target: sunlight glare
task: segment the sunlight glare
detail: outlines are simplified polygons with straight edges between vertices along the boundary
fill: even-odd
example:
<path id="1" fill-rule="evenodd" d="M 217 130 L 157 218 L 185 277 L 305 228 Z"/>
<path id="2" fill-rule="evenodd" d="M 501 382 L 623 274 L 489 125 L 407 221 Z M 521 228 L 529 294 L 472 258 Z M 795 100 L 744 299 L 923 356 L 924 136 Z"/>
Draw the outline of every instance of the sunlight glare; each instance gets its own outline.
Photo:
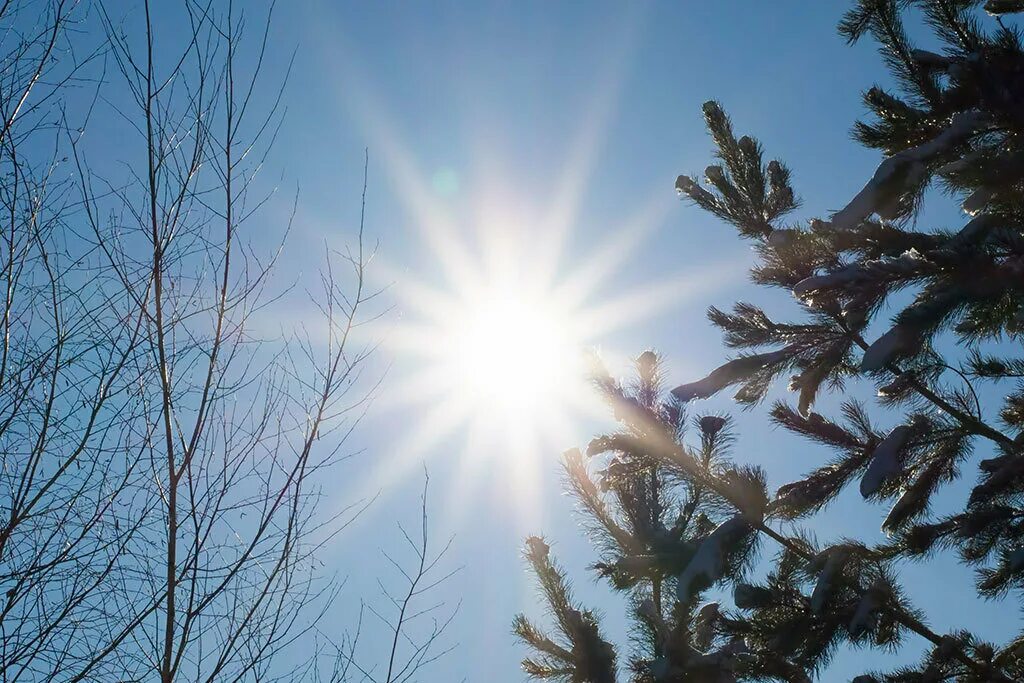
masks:
<path id="1" fill-rule="evenodd" d="M 627 362 L 631 354 L 616 352 L 613 335 L 721 281 L 720 263 L 693 277 L 612 285 L 617 274 L 631 265 L 637 249 L 678 202 L 660 182 L 650 187 L 647 199 L 588 228 L 585 241 L 580 239 L 586 195 L 618 103 L 634 34 L 626 24 L 597 69 L 598 76 L 555 176 L 532 183 L 533 171 L 515 166 L 486 118 L 470 119 L 465 127 L 467 157 L 421 163 L 373 87 L 348 60 L 340 58 L 349 99 L 391 181 L 403 190 L 398 196 L 417 236 L 412 270 L 378 258 L 374 268 L 375 283 L 395 296 L 398 319 L 379 336 L 396 362 L 375 408 L 394 422 L 390 457 L 382 457 L 365 479 L 351 482 L 354 491 L 380 490 L 418 470 L 426 457 L 444 456 L 441 466 L 454 466 L 450 514 L 457 518 L 473 509 L 475 495 L 491 504 L 512 505 L 523 531 L 537 527 L 544 468 L 557 466 L 558 453 L 584 437 L 588 423 L 606 418 L 606 408 L 587 380 L 584 360 L 600 344 L 600 355 L 613 366 Z"/>
<path id="2" fill-rule="evenodd" d="M 520 292 L 498 290 L 487 292 L 449 322 L 450 356 L 447 361 L 458 384 L 457 390 L 481 410 L 494 417 L 525 419 L 538 411 L 551 410 L 560 402 L 560 395 L 580 382 L 577 357 L 583 341 L 573 339 L 565 322 L 538 297 L 525 298 Z"/>

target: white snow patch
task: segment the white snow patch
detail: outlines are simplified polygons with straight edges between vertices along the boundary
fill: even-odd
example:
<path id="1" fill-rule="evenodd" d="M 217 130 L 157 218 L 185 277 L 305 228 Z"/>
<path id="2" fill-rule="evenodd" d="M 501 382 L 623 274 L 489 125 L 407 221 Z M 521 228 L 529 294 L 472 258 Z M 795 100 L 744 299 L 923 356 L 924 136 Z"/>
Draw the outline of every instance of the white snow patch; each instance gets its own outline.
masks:
<path id="1" fill-rule="evenodd" d="M 871 462 L 860 483 L 860 492 L 865 498 L 875 494 L 884 482 L 897 475 L 902 471 L 902 465 L 900 461 L 900 454 L 907 441 L 912 433 L 912 428 L 908 425 L 900 425 L 893 429 L 889 434 L 874 450 Z"/>
<path id="2" fill-rule="evenodd" d="M 720 618 L 721 614 L 719 603 L 715 602 L 710 602 L 701 607 L 696 616 L 693 623 L 692 636 L 694 645 L 698 648 L 703 650 L 710 646 L 714 639 L 716 626 Z"/>
<path id="3" fill-rule="evenodd" d="M 1015 573 L 1024 568 L 1024 547 L 1016 549 L 1010 553 L 1007 559 L 1008 565 L 1011 572 Z"/>
<path id="4" fill-rule="evenodd" d="M 969 215 L 976 216 L 987 206 L 993 195 L 992 189 L 982 187 L 975 191 L 965 199 L 961 206 L 963 211 Z"/>
<path id="5" fill-rule="evenodd" d="M 752 585 L 744 583 L 740 583 L 735 586 L 733 599 L 736 606 L 742 609 L 752 609 L 757 605 L 762 594 L 762 589 Z"/>
<path id="6" fill-rule="evenodd" d="M 769 234 L 766 241 L 771 246 L 775 248 L 782 248 L 789 245 L 800 231 L 793 229 L 779 228 L 781 229 L 774 229 Z"/>
<path id="7" fill-rule="evenodd" d="M 919 49 L 913 49 L 911 53 L 912 58 L 921 65 L 943 69 L 947 68 L 953 60 L 948 57 L 927 50 Z"/>
<path id="8" fill-rule="evenodd" d="M 698 184 L 691 178 L 681 174 L 677 179 L 675 186 L 678 194 L 688 196 L 695 201 L 709 203 L 714 201 L 714 196 Z"/>
<path id="9" fill-rule="evenodd" d="M 704 378 L 695 382 L 676 387 L 671 392 L 679 401 L 686 402 L 696 398 L 707 398 L 730 385 L 743 380 L 758 370 L 783 360 L 793 353 L 792 347 L 786 347 L 776 351 L 741 357 L 728 362 L 715 370 Z"/>
<path id="10" fill-rule="evenodd" d="M 793 288 L 792 293 L 798 297 L 810 291 L 837 287 L 863 278 L 864 272 L 860 264 L 852 264 L 826 274 L 807 277 L 797 283 Z"/>
<path id="11" fill-rule="evenodd" d="M 795 296 L 799 297 L 810 291 L 821 289 L 830 289 L 868 278 L 873 273 L 879 271 L 888 276 L 912 273 L 929 261 L 916 248 L 912 248 L 895 257 L 886 257 L 848 265 L 826 274 L 811 276 L 800 281 L 795 285 L 792 291 Z"/>
<path id="12" fill-rule="evenodd" d="M 915 348 L 917 338 L 905 325 L 896 325 L 868 347 L 864 354 L 860 368 L 861 372 L 866 372 L 880 370 L 896 358 L 907 354 Z"/>
<path id="13" fill-rule="evenodd" d="M 981 214 L 971 220 L 954 236 L 949 240 L 945 246 L 946 249 L 956 249 L 970 244 L 974 242 L 985 232 L 993 226 L 995 222 L 993 217 L 985 214 Z"/>
<path id="14" fill-rule="evenodd" d="M 731 544 L 739 537 L 750 531 L 750 525 L 742 515 L 736 515 L 716 527 L 702 542 L 697 552 L 680 575 L 677 582 L 677 599 L 681 602 L 687 602 L 694 593 L 693 586 L 701 579 L 703 584 L 712 584 L 721 578 L 725 568 L 725 560 Z"/>
<path id="15" fill-rule="evenodd" d="M 934 157 L 967 138 L 988 122 L 988 117 L 976 109 L 955 114 L 948 127 L 931 140 L 915 147 L 900 152 L 884 160 L 864 187 L 846 206 L 832 217 L 831 228 L 839 230 L 850 230 L 863 220 L 891 202 L 893 195 L 901 192 L 908 177 L 916 177 L 921 171 L 920 167 Z"/>
<path id="16" fill-rule="evenodd" d="M 879 590 L 875 588 L 871 588 L 863 595 L 856 608 L 853 616 L 849 625 L 849 630 L 852 636 L 856 637 L 873 628 L 877 623 L 877 611 L 879 604 Z"/>
<path id="17" fill-rule="evenodd" d="M 831 593 L 836 572 L 840 570 L 848 555 L 848 549 L 841 547 L 832 547 L 823 551 L 827 558 L 818 578 L 810 600 L 811 612 L 816 615 L 821 615 L 826 600 Z"/>

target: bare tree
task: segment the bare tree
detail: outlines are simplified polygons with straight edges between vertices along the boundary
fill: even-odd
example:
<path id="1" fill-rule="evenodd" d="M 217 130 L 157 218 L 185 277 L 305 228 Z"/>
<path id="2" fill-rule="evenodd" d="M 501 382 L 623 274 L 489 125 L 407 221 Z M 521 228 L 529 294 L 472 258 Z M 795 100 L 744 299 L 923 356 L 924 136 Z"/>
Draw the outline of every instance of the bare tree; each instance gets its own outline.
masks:
<path id="1" fill-rule="evenodd" d="M 410 534 L 401 523 L 397 525 L 410 560 L 405 561 L 382 549 L 382 556 L 395 572 L 397 589 L 386 584 L 383 579 L 377 579 L 382 608 L 363 601 L 354 632 L 332 649 L 333 668 L 324 679 L 333 683 L 411 683 L 426 667 L 452 651 L 455 646 L 443 642 L 445 634 L 460 609 L 461 601 L 454 605 L 433 598 L 436 589 L 460 572 L 461 566 L 447 571 L 443 564 L 455 539 L 451 536 L 436 550 L 430 543 L 428 506 L 429 474 L 425 468 L 419 528 L 415 536 Z M 388 645 L 385 659 L 368 664 L 358 655 L 359 641 L 363 633 L 364 618 L 368 614 L 381 626 Z"/>
<path id="2" fill-rule="evenodd" d="M 124 577 L 123 558 L 148 503 L 132 495 L 144 477 L 137 451 L 138 434 L 133 433 L 142 407 L 132 398 L 140 377 L 136 363 L 143 331 L 140 317 L 128 315 L 122 291 L 98 265 L 90 249 L 75 238 L 75 186 L 62 171 L 63 131 L 58 121 L 66 98 L 95 54 L 80 58 L 69 45 L 69 34 L 81 14 L 73 2 L 4 2 L 0 8 L 0 186 L 4 229 L 0 258 L 3 265 L 3 339 L 0 363 L 0 508 L 0 671 L 5 680 L 68 678 L 90 666 L 91 650 L 86 644 L 106 641 L 106 589 Z"/>
<path id="3" fill-rule="evenodd" d="M 3 341 L 0 365 L 0 678 L 5 681 L 174 680 L 202 681 L 290 679 L 318 676 L 316 658 L 275 657 L 315 627 L 339 588 L 317 574 L 314 555 L 362 507 L 359 502 L 331 516 L 317 513 L 321 475 L 346 456 L 346 441 L 376 388 L 367 372 L 373 348 L 356 331 L 376 316 L 365 274 L 372 252 L 364 246 L 362 215 L 352 249 L 329 251 L 317 302 L 323 318 L 313 332 L 298 332 L 288 340 L 264 342 L 252 330 L 252 318 L 276 300 L 268 288 L 279 251 L 249 234 L 250 220 L 269 198 L 256 179 L 281 120 L 282 89 L 259 97 L 261 74 L 268 55 L 269 16 L 256 42 L 242 42 L 245 15 L 232 3 L 185 1 L 176 20 L 189 28 L 178 45 L 161 35 L 155 13 L 170 11 L 145 0 L 134 14 L 115 16 L 102 5 L 7 0 L 0 7 L 0 199 L 2 203 Z M 118 119 L 119 140 L 103 140 L 100 159 L 86 132 L 101 109 Z M 419 581 L 428 569 L 425 526 L 419 571 L 405 604 L 426 588 Z M 79 45 L 91 22 L 102 29 L 103 44 L 90 52 Z M 422 648 L 387 681 L 401 681 L 427 657 Z M 403 613 L 394 632 L 396 649 L 410 616 Z M 104 94 L 108 79 L 127 100 Z"/>

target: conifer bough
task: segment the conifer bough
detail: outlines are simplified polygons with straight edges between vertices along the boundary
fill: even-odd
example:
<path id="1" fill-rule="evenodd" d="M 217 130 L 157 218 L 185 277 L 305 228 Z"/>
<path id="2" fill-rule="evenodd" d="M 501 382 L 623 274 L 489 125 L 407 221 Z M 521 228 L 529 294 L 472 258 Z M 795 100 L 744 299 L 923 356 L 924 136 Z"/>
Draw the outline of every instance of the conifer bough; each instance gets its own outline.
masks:
<path id="1" fill-rule="evenodd" d="M 764 160 L 761 145 L 749 136 L 737 137 L 721 105 L 709 101 L 702 109 L 719 158 L 702 176 L 679 175 L 675 187 L 684 198 L 736 228 L 755 247 L 754 283 L 791 292 L 801 321 L 777 322 L 751 303 L 737 303 L 731 313 L 712 307 L 708 315 L 738 355 L 701 379 L 664 392 L 661 359 L 649 350 L 637 357 L 636 378 L 623 383 L 595 364 L 594 384 L 611 406 L 620 428 L 565 456 L 566 479 L 600 555 L 593 569 L 630 600 L 636 642 L 627 657 L 603 637 L 597 615 L 573 602 L 565 575 L 545 553 L 527 552 L 559 632 L 551 638 L 520 616 L 514 630 L 535 653 L 523 663 L 531 676 L 576 682 L 628 680 L 644 683 L 829 680 L 829 661 L 841 647 L 858 646 L 895 650 L 927 644 L 923 656 L 889 671 L 863 672 L 856 683 L 924 681 L 1001 682 L 1024 680 L 1024 633 L 992 645 L 965 630 L 936 633 L 900 589 L 897 563 L 952 551 L 976 570 L 978 599 L 1019 600 L 1024 575 L 1024 359 L 1000 355 L 1024 333 L 1024 50 L 1012 22 L 1024 3 L 1008 0 L 861 0 L 840 20 L 839 32 L 852 43 L 870 34 L 898 85 L 899 93 L 873 87 L 863 95 L 873 120 L 855 124 L 855 138 L 884 157 L 862 190 L 834 213 L 782 224 L 799 205 L 784 163 Z M 685 405 L 735 386 L 737 402 L 756 407 L 785 372 L 797 403 L 776 402 L 769 411 L 771 421 L 836 453 L 832 461 L 770 495 L 765 472 L 729 459 L 735 439 L 724 415 L 696 416 L 688 439 Z M 892 508 L 880 523 L 889 540 L 873 545 L 852 538 L 820 542 L 804 531 L 782 532 L 779 524 L 810 518 L 855 481 L 865 499 L 890 502 Z M 951 232 L 915 223 L 928 187 L 944 190 L 962 203 L 963 223 Z M 818 395 L 855 383 L 877 385 L 875 407 L 847 399 L 837 417 L 813 412 Z M 923 19 L 942 43 L 939 51 L 914 48 L 903 26 L 909 13 Z M 970 496 L 958 505 L 932 506 L 935 494 L 962 475 L 976 481 Z M 759 582 L 749 574 L 766 537 L 777 554 Z M 898 290 L 914 296 L 887 325 L 879 313 Z M 986 381 L 1006 390 L 1002 406 L 982 401 L 976 387 Z M 733 602 L 707 601 L 707 591 L 733 586 Z M 966 351 L 939 353 L 937 339 L 957 339 Z"/>

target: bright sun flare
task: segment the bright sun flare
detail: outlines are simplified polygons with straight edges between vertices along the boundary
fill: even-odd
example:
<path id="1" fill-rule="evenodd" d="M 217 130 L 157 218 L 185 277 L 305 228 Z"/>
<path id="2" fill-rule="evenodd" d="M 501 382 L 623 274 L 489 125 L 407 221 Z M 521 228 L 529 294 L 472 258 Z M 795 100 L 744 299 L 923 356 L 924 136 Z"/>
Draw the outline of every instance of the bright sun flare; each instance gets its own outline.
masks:
<path id="1" fill-rule="evenodd" d="M 395 363 L 379 406 L 395 419 L 392 457 L 381 459 L 368 481 L 356 482 L 359 491 L 380 489 L 416 470 L 428 454 L 454 458 L 456 474 L 451 480 L 453 515 L 469 510 L 468 495 L 494 493 L 483 483 L 489 479 L 516 507 L 522 522 L 537 512 L 542 470 L 592 430 L 590 420 L 607 416 L 583 373 L 585 354 L 597 348 L 612 368 L 622 367 L 642 348 L 610 349 L 609 336 L 719 282 L 722 263 L 642 285 L 623 286 L 617 275 L 677 202 L 671 189 L 658 184 L 645 199 L 613 217 L 603 210 L 599 225 L 589 224 L 585 240 L 576 241 L 589 174 L 614 108 L 619 71 L 613 62 L 607 81 L 600 82 L 565 155 L 565 166 L 557 179 L 533 186 L 529 172 L 510 176 L 490 142 L 489 127 L 469 128 L 474 159 L 464 168 L 424 168 L 411 154 L 366 84 L 353 74 L 361 96 L 354 101 L 393 182 L 399 188 L 403 209 L 420 238 L 403 260 L 414 254 L 415 272 L 378 261 L 374 272 L 395 297 L 400 320 L 381 334 Z"/>
<path id="2" fill-rule="evenodd" d="M 562 243 L 568 227 L 555 230 L 540 216 L 515 216 L 516 202 L 492 198 L 474 220 L 462 222 L 435 210 L 425 200 L 420 213 L 428 254 L 423 274 L 377 266 L 393 286 L 401 318 L 382 335 L 396 361 L 382 407 L 397 420 L 391 458 L 382 459 L 359 490 L 378 490 L 416 470 L 429 454 L 454 459 L 455 473 L 450 480 L 452 518 L 468 514 L 470 496 L 493 496 L 514 506 L 519 524 L 536 523 L 544 512 L 539 503 L 543 473 L 557 462 L 558 454 L 584 440 L 595 419 L 607 418 L 607 411 L 586 377 L 587 356 L 599 347 L 602 358 L 613 368 L 623 367 L 637 350 L 619 352 L 608 344 L 609 336 L 711 285 L 721 264 L 624 291 L 607 289 L 608 280 L 627 261 L 636 243 L 660 212 L 645 211 L 621 221 L 622 229 L 571 266 L 563 262 Z"/>
<path id="3" fill-rule="evenodd" d="M 516 456 L 516 462 L 524 463 L 540 448 L 550 448 L 556 439 L 569 439 L 579 415 L 589 411 L 590 397 L 581 368 L 584 351 L 593 343 L 593 330 L 583 310 L 568 290 L 549 283 L 535 271 L 525 269 L 511 246 L 505 245 L 500 268 L 466 269 L 467 282 L 448 290 L 431 288 L 420 282 L 400 290 L 406 306 L 405 319 L 391 339 L 411 366 L 401 382 L 400 396 L 414 406 L 420 417 L 409 448 L 422 449 L 461 429 L 466 429 L 467 448 Z"/>
<path id="4" fill-rule="evenodd" d="M 443 360 L 459 386 L 452 388 L 467 395 L 480 410 L 521 420 L 533 418 L 532 413 L 550 410 L 567 398 L 563 392 L 574 388 L 577 380 L 581 340 L 572 338 L 572 332 L 563 320 L 540 299 L 526 299 L 512 291 L 488 291 L 450 323 L 449 357 Z"/>
<path id="5" fill-rule="evenodd" d="M 385 399 L 397 415 L 407 418 L 392 458 L 382 462 L 371 486 L 376 489 L 412 470 L 429 453 L 443 452 L 458 459 L 458 474 L 452 486 L 457 515 L 465 513 L 466 494 L 477 491 L 487 479 L 515 504 L 523 521 L 539 513 L 535 503 L 543 470 L 556 462 L 559 453 L 583 439 L 592 420 L 606 417 L 606 410 L 588 382 L 585 371 L 587 355 L 600 345 L 602 358 L 619 367 L 634 353 L 617 353 L 606 343 L 609 335 L 698 290 L 712 280 L 707 273 L 693 273 L 684 279 L 671 279 L 624 292 L 607 292 L 605 283 L 629 256 L 630 241 L 610 239 L 571 268 L 561 262 L 559 244 L 543 221 L 525 216 L 513 222 L 511 208 L 482 214 L 481 230 L 460 230 L 451 222 L 426 215 L 428 244 L 436 267 L 433 277 L 413 276 L 407 271 L 391 272 L 401 312 L 400 323 L 384 335 L 397 361 L 393 381 Z M 633 239 L 651 217 L 646 213 L 634 222 L 626 220 L 623 233 Z M 516 203 L 495 201 L 488 206 L 511 207 Z"/>

